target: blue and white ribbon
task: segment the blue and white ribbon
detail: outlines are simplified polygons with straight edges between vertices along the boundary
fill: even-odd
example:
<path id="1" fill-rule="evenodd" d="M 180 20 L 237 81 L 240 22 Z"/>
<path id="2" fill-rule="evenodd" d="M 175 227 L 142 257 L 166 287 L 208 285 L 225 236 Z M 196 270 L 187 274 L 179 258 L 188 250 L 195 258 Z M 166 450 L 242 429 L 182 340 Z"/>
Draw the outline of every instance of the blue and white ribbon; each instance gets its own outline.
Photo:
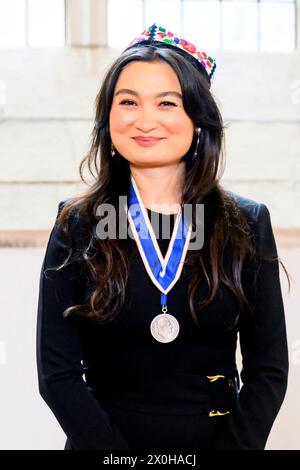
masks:
<path id="1" fill-rule="evenodd" d="M 184 220 L 182 208 L 178 211 L 175 222 L 173 231 L 165 258 L 161 252 L 155 234 L 135 181 L 132 175 L 131 176 L 129 195 L 129 208 L 126 203 L 124 207 L 127 215 L 133 236 L 137 244 L 138 249 L 147 272 L 154 285 L 161 291 L 161 306 L 167 306 L 167 294 L 173 287 L 180 277 L 183 267 L 191 235 L 192 228 L 192 224 L 187 224 Z M 133 210 L 132 205 L 137 211 Z"/>

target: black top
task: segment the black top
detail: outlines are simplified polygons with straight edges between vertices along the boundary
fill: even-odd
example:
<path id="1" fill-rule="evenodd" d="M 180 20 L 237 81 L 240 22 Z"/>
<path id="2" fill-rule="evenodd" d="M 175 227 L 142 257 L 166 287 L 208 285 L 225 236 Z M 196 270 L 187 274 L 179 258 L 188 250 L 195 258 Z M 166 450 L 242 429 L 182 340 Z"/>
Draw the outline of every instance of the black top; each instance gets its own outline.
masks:
<path id="1" fill-rule="evenodd" d="M 180 334 L 170 343 L 160 343 L 152 337 L 149 324 L 160 311 L 160 293 L 147 274 L 134 240 L 128 240 L 127 245 L 131 254 L 128 268 L 129 272 L 125 305 L 114 321 L 108 324 L 97 326 L 86 318 L 63 318 L 62 313 L 67 307 L 83 301 L 86 290 L 86 279 L 78 262 L 72 262 L 59 272 L 43 270 L 63 263 L 71 243 L 56 224 L 49 239 L 41 272 L 37 324 L 37 361 L 40 393 L 55 415 L 62 428 L 77 449 L 117 449 L 126 446 L 124 438 L 103 407 L 106 402 L 128 409 L 153 413 L 182 414 L 207 413 L 210 408 L 205 377 L 220 374 L 233 378 L 236 372 L 236 340 L 239 331 L 243 365 L 241 376 L 243 384 L 238 398 L 214 444 L 214 449 L 263 449 L 272 425 L 285 395 L 288 369 L 288 358 L 284 311 L 277 263 L 264 262 L 257 278 L 255 294 L 255 315 L 244 314 L 234 328 L 237 306 L 233 295 L 225 285 L 221 287 L 214 301 L 201 311 L 198 316 L 200 328 L 196 327 L 190 312 L 187 295 L 192 266 L 185 264 L 180 278 L 168 294 L 168 312 L 176 317 L 180 325 Z M 268 208 L 263 204 L 235 195 L 238 203 L 246 214 L 259 248 L 269 255 L 277 253 Z M 82 229 L 80 218 L 75 216 L 70 224 L 73 243 L 78 243 Z M 244 270 L 244 290 L 250 294 L 251 273 Z M 164 257 L 170 240 L 158 238 L 159 245 Z M 160 228 L 163 219 L 171 220 L 171 234 L 176 215 L 160 215 Z M 199 296 L 207 296 L 207 284 L 204 280 L 199 286 Z M 59 211 L 63 206 L 63 200 L 59 205 Z"/>

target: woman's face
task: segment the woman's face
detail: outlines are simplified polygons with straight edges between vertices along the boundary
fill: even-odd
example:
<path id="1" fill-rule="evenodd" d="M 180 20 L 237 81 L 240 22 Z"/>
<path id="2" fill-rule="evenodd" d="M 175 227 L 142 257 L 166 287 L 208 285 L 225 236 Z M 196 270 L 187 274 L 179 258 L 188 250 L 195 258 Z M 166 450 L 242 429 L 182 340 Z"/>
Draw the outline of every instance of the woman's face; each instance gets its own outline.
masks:
<path id="1" fill-rule="evenodd" d="M 122 70 L 116 83 L 110 115 L 110 133 L 112 142 L 120 154 L 131 163 L 137 166 L 162 166 L 179 163 L 191 146 L 194 130 L 193 122 L 186 113 L 183 107 L 181 86 L 176 74 L 169 64 L 162 62 L 151 63 L 135 61 L 130 63 Z M 155 143 L 150 145 L 143 145 L 133 138 L 138 137 L 160 137 Z"/>

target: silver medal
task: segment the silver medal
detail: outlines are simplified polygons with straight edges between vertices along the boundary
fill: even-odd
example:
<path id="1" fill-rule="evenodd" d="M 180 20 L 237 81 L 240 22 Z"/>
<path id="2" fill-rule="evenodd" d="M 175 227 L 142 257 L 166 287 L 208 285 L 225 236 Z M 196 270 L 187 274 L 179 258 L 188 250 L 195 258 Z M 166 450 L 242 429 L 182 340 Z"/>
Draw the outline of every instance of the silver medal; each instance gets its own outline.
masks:
<path id="1" fill-rule="evenodd" d="M 151 333 L 154 338 L 158 341 L 164 343 L 170 342 L 174 340 L 177 336 L 179 332 L 179 324 L 176 318 L 172 315 L 165 313 L 163 313 L 156 316 L 152 321 L 150 327 Z"/>

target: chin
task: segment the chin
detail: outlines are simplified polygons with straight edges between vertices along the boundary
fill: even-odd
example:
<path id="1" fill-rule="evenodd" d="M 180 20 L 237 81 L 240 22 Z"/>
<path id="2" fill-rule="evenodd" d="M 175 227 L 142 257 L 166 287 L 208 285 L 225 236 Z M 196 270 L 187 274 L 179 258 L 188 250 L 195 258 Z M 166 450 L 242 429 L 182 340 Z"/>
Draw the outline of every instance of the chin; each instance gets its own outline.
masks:
<path id="1" fill-rule="evenodd" d="M 161 160 L 147 159 L 136 159 L 138 160 L 134 160 L 132 163 L 138 166 L 150 167 L 154 166 L 159 167 L 157 166 L 162 166 L 162 164 Z"/>

